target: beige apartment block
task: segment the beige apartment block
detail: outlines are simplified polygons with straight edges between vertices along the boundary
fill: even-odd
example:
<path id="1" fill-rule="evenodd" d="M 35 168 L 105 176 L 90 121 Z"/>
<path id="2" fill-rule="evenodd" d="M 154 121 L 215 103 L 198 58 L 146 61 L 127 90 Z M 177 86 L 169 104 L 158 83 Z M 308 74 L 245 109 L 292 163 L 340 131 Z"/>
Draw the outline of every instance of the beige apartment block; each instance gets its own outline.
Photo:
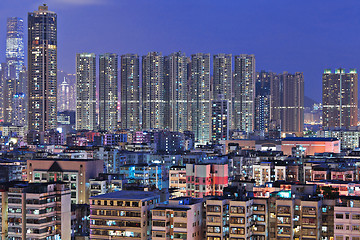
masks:
<path id="1" fill-rule="evenodd" d="M 160 196 L 152 192 L 136 191 L 119 191 L 95 196 L 90 198 L 90 239 L 103 239 L 144 240 L 151 239 L 151 217 L 150 212 L 160 200 Z"/>
<path id="2" fill-rule="evenodd" d="M 152 219 L 152 239 L 155 240 L 186 239 L 189 240 L 203 240 L 203 200 L 186 197 L 180 197 L 169 201 L 169 204 L 164 205 L 160 205 L 155 208 L 151 211 Z"/>

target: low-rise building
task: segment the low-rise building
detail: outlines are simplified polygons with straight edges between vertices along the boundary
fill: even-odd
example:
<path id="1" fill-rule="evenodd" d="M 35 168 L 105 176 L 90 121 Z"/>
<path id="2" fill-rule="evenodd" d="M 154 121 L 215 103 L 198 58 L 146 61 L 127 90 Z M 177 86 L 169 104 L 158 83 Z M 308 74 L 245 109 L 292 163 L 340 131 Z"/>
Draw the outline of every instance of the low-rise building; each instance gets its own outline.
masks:
<path id="1" fill-rule="evenodd" d="M 203 200 L 184 197 L 181 197 L 170 200 L 168 204 L 162 204 L 151 210 L 152 220 L 152 239 L 155 240 L 186 239 L 191 240 L 200 240 L 204 239 L 203 234 Z"/>
<path id="2" fill-rule="evenodd" d="M 334 138 L 319 138 L 311 137 L 313 138 L 299 137 L 291 137 L 287 138 L 282 139 L 282 146 L 281 150 L 283 151 L 284 155 L 291 155 L 293 154 L 293 150 L 297 148 L 297 147 L 301 147 L 306 155 L 314 155 L 317 153 L 340 153 L 340 142 L 338 139 Z"/>
<path id="3" fill-rule="evenodd" d="M 1 215 L 1 239 L 71 239 L 71 225 L 70 192 L 66 185 L 62 183 L 38 183 L 16 182 L 9 182 L 0 185 L 1 199 L 0 203 Z"/>
<path id="4" fill-rule="evenodd" d="M 144 240 L 151 239 L 151 219 L 150 210 L 154 208 L 160 201 L 160 196 L 151 192 L 135 191 L 119 191 L 95 196 L 90 198 L 90 239 L 107 239 L 111 238 L 118 239 L 135 239 Z"/>
<path id="5" fill-rule="evenodd" d="M 208 196 L 221 196 L 223 193 L 223 189 L 228 186 L 228 164 L 186 164 L 186 195 L 190 197 L 201 198 Z"/>
<path id="6" fill-rule="evenodd" d="M 171 166 L 169 172 L 169 188 L 174 190 L 173 196 L 176 197 L 181 197 L 186 196 L 186 167 L 184 166 Z"/>
<path id="7" fill-rule="evenodd" d="M 89 180 L 92 178 L 96 178 L 99 174 L 103 172 L 103 160 L 97 159 L 54 159 L 49 158 L 45 159 L 32 159 L 27 161 L 27 174 L 29 182 L 33 183 L 36 182 L 40 182 L 44 183 L 49 182 L 63 181 L 70 185 L 71 195 L 71 202 L 78 204 L 88 204 L 90 191 L 89 186 Z"/>

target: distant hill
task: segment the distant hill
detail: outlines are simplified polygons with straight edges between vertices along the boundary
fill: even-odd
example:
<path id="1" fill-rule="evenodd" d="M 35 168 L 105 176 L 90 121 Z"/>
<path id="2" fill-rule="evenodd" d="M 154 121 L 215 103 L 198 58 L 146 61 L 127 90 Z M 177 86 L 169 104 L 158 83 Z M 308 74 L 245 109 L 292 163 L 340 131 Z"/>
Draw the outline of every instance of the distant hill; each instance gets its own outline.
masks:
<path id="1" fill-rule="evenodd" d="M 304 107 L 312 107 L 313 105 L 313 104 L 317 103 L 317 102 L 309 97 L 305 96 L 304 97 Z"/>

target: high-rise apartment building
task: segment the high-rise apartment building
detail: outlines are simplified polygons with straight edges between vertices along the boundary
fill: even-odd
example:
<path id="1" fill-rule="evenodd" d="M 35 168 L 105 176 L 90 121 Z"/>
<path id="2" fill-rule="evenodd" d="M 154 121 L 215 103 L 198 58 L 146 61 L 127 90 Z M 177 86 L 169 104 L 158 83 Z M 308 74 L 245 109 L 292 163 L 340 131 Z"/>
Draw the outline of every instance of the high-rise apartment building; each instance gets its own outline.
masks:
<path id="1" fill-rule="evenodd" d="M 121 123 L 122 129 L 136 130 L 140 130 L 140 80 L 139 73 L 140 69 L 139 62 L 139 56 L 136 54 L 126 54 L 121 56 Z"/>
<path id="2" fill-rule="evenodd" d="M 4 90 L 4 85 L 5 73 L 4 68 L 3 70 L 5 64 L 2 64 L 0 63 L 0 94 L 0 118 L 3 122 L 4 118 L 4 95 L 5 97 Z"/>
<path id="3" fill-rule="evenodd" d="M 228 140 L 229 136 L 229 101 L 224 99 L 220 99 L 218 100 L 212 100 L 211 109 L 211 141 L 215 143 L 219 143 L 220 140 Z"/>
<path id="4" fill-rule="evenodd" d="M 185 132 L 188 128 L 188 85 L 187 62 L 187 58 L 185 54 L 180 52 L 175 52 L 165 58 L 166 79 L 165 80 L 168 85 L 169 83 L 169 114 L 167 118 L 169 119 L 169 127 L 171 131 Z"/>
<path id="5" fill-rule="evenodd" d="M 14 66 L 9 67 L 9 65 L 5 63 L 1 63 L 2 75 L 3 95 L 3 111 L 4 117 L 3 119 L 5 123 L 12 123 L 13 115 L 13 97 L 15 93 L 16 89 L 16 81 L 15 70 Z M 12 74 L 8 73 L 12 72 Z"/>
<path id="6" fill-rule="evenodd" d="M 236 129 L 247 132 L 252 132 L 254 129 L 254 119 L 255 115 L 254 112 L 255 106 L 254 102 L 255 98 L 255 80 L 256 76 L 255 67 L 255 55 L 250 55 L 243 54 L 235 56 L 235 63 L 233 89 L 234 94 L 233 109 L 233 128 Z"/>
<path id="7" fill-rule="evenodd" d="M 44 5 L 39 7 L 38 11 L 35 11 L 28 14 L 28 90 L 29 94 L 28 117 L 28 130 L 43 131 L 56 128 L 57 124 L 57 17 L 56 13 L 49 11 L 48 6 Z"/>
<path id="8" fill-rule="evenodd" d="M 78 53 L 76 56 L 76 106 L 76 130 L 95 130 L 97 125 L 96 110 L 96 57 L 94 53 Z"/>
<path id="9" fill-rule="evenodd" d="M 168 116 L 165 116 L 166 109 L 165 90 L 166 92 L 164 77 L 164 58 L 161 53 L 157 52 L 151 52 L 146 55 L 142 57 L 142 123 L 142 129 L 151 129 L 156 128 L 161 129 L 166 128 L 165 123 L 165 117 L 168 118 Z"/>
<path id="10" fill-rule="evenodd" d="M 271 119 L 271 92 L 270 88 L 271 86 L 271 82 L 274 77 L 274 73 L 262 71 L 257 73 L 256 81 L 255 85 L 255 122 L 254 129 L 256 130 L 268 132 L 269 128 Z"/>
<path id="11" fill-rule="evenodd" d="M 25 93 L 21 93 L 21 92 L 13 95 L 13 100 L 12 98 L 13 106 L 13 117 L 12 122 L 14 126 L 25 126 L 26 124 L 26 112 L 25 110 L 27 105 L 26 102 L 26 97 Z"/>
<path id="12" fill-rule="evenodd" d="M 232 99 L 232 55 L 230 54 L 218 54 L 213 56 L 213 88 L 212 92 L 213 94 L 212 98 L 213 100 L 217 100 L 219 99 L 219 95 L 223 96 L 223 98 L 229 101 L 233 100 Z"/>
<path id="13" fill-rule="evenodd" d="M 346 127 L 357 126 L 358 118 L 358 75 L 356 69 L 351 69 L 347 74 L 343 68 L 338 68 L 333 74 L 330 69 L 325 69 L 323 76 L 323 93 L 322 97 L 323 107 L 323 127 Z"/>
<path id="14" fill-rule="evenodd" d="M 100 55 L 99 64 L 99 97 L 100 101 L 99 112 L 99 120 L 100 130 L 105 131 L 112 131 L 116 130 L 117 126 L 118 118 L 118 72 L 118 54 L 105 53 L 107 54 Z"/>
<path id="15" fill-rule="evenodd" d="M 195 136 L 195 140 L 201 143 L 205 143 L 209 142 L 210 138 L 210 54 L 197 53 L 191 56 L 191 114 L 192 130 Z"/>
<path id="16" fill-rule="evenodd" d="M 295 74 L 291 74 L 287 72 L 285 72 L 273 78 L 271 86 L 271 110 L 272 120 L 280 120 L 280 127 L 282 133 L 293 133 L 298 136 L 302 136 L 303 132 L 304 124 L 304 82 L 303 73 L 297 72 Z"/>

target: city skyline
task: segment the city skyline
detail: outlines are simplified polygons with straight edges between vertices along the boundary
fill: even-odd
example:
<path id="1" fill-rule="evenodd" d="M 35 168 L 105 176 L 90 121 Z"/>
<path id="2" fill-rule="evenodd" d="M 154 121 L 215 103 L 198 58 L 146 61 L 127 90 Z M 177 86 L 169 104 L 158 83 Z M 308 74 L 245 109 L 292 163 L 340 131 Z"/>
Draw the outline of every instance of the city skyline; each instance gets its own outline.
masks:
<path id="1" fill-rule="evenodd" d="M 102 4 L 97 1 L 66 1 L 48 0 L 48 5 L 57 13 L 62 15 L 62 19 L 59 23 L 59 34 L 71 37 L 60 37 L 59 42 L 59 68 L 70 73 L 75 73 L 75 60 L 73 56 L 80 52 L 93 52 L 99 54 L 106 52 L 113 52 L 119 54 L 134 53 L 140 56 L 152 51 L 158 51 L 166 55 L 180 50 L 188 55 L 200 52 L 215 54 L 221 53 L 234 54 L 254 54 L 257 58 L 257 71 L 263 70 L 278 72 L 304 72 L 305 86 L 305 95 L 311 97 L 320 103 L 321 80 L 323 69 L 341 67 L 348 69 L 353 68 L 359 69 L 356 44 L 358 37 L 353 30 L 358 24 L 354 8 L 359 4 L 355 1 L 349 1 L 346 5 L 333 1 L 315 1 L 309 9 L 306 3 L 292 3 L 277 1 L 251 3 L 239 1 L 230 1 L 226 3 L 206 2 L 204 12 L 197 17 L 196 14 L 204 2 L 197 2 L 167 3 L 163 1 L 158 1 L 153 5 L 143 1 L 121 2 L 110 0 L 106 1 Z M 27 2 L 20 0 L 16 2 L 5 0 L 0 3 L 2 28 L 0 28 L 0 35 L 5 35 L 4 21 L 8 17 L 13 16 L 25 18 L 28 11 L 35 8 L 44 2 L 37 1 Z M 215 12 L 229 22 L 228 26 L 220 27 L 213 19 Z M 236 23 L 238 16 L 245 16 L 247 24 L 242 33 Z M 97 16 L 106 16 L 106 26 L 100 27 L 104 20 L 96 22 Z M 276 18 L 267 9 L 279 9 Z M 111 38 L 108 33 L 109 29 L 118 29 Z M 340 33 L 328 38 L 334 29 L 339 29 Z M 165 18 L 163 30 L 159 29 L 161 22 L 160 18 Z M 109 36 L 107 44 L 98 36 Z M 3 40 L 0 44 L 0 52 L 6 49 Z M 189 20 L 196 16 L 198 21 L 191 25 Z M 185 17 L 179 18 L 174 12 L 183 13 Z M 341 7 L 346 14 L 335 11 Z M 214 41 L 202 41 L 209 38 Z M 154 12 L 149 19 L 150 12 Z M 95 29 L 89 33 L 88 29 Z M 346 39 L 340 37 L 347 35 Z M 303 11 L 292 10 L 298 9 Z"/>
<path id="2" fill-rule="evenodd" d="M 326 42 L 318 48 L 308 43 L 318 40 L 316 34 L 310 37 L 308 30 L 321 22 L 332 26 L 340 11 L 350 16 L 347 4 L 341 9 L 329 1 L 321 9 L 322 15 L 331 8 L 331 20 L 319 18 L 308 28 L 310 8 L 318 8 L 318 2 L 303 10 L 299 4 L 282 0 L 228 1 L 199 0 L 195 1 L 133 0 L 49 0 L 34 6 L 24 0 L 13 0 L 12 8 L 27 9 L 27 20 L 9 10 L 6 14 L 6 51 L 0 53 L 5 59 L 0 65 L 0 239 L 102 240 L 107 239 L 169 240 L 173 239 L 202 240 L 288 240 L 293 239 L 360 240 L 360 124 L 358 117 L 358 74 L 355 62 L 344 61 L 349 46 L 338 40 L 336 44 L 343 48 L 327 48 Z M 336 61 L 331 58 L 321 61 L 325 50 L 341 49 Z M 321 104 L 304 95 L 307 82 L 312 92 L 322 97 Z M 313 70 L 322 72 L 320 91 L 309 70 L 310 64 Z M 0 23 L 4 6 L 10 6 L 9 0 L 0 0 Z M 327 43 L 338 38 L 333 32 Z M 345 27 L 337 27 L 339 33 L 354 41 L 340 31 Z M 282 2 L 286 3 L 275 10 L 271 9 Z M 302 28 L 295 28 L 298 20 Z M 356 57 L 356 48 L 350 55 Z"/>

